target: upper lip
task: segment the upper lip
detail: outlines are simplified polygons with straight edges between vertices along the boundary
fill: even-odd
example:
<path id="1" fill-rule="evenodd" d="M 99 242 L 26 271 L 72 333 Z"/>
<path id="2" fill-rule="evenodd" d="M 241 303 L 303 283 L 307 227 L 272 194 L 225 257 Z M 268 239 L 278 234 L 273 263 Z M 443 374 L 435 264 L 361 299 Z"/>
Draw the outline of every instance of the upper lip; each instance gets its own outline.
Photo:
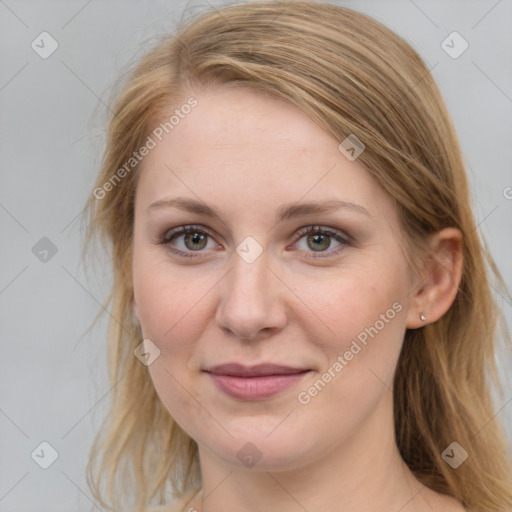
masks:
<path id="1" fill-rule="evenodd" d="M 237 363 L 227 363 L 208 368 L 205 371 L 213 374 L 240 377 L 252 377 L 276 375 L 298 374 L 309 370 L 306 369 L 266 363 L 252 366 L 247 366 Z"/>

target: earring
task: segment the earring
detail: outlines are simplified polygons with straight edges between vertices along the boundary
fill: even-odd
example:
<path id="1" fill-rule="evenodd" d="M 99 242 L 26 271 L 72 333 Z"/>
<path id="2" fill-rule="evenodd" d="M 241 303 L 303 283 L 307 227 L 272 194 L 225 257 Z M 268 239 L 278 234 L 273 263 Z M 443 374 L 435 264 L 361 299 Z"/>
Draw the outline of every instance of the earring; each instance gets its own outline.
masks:
<path id="1" fill-rule="evenodd" d="M 422 322 L 426 321 L 426 316 L 422 313 L 420 313 L 419 317 Z"/>

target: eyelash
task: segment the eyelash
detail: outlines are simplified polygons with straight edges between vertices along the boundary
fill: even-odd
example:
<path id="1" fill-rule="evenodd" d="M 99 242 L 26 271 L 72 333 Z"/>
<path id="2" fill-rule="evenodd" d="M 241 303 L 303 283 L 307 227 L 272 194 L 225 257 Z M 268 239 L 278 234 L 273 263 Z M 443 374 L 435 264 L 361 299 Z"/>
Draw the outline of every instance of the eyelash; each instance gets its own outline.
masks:
<path id="1" fill-rule="evenodd" d="M 200 253 L 204 250 L 192 251 L 182 251 L 171 246 L 171 241 L 183 234 L 192 233 L 197 233 L 206 235 L 213 239 L 212 234 L 206 229 L 201 226 L 195 225 L 184 225 L 168 231 L 158 240 L 158 244 L 165 246 L 168 251 L 178 256 L 183 257 L 195 258 L 201 256 L 193 254 L 195 252 Z M 351 239 L 347 236 L 343 236 L 339 231 L 319 226 L 308 226 L 298 230 L 296 236 L 298 237 L 297 241 L 306 236 L 312 234 L 321 234 L 330 236 L 342 244 L 337 249 L 328 251 L 310 251 L 319 255 L 313 256 L 306 256 L 306 258 L 319 258 L 332 257 L 342 251 L 344 247 L 352 245 Z"/>

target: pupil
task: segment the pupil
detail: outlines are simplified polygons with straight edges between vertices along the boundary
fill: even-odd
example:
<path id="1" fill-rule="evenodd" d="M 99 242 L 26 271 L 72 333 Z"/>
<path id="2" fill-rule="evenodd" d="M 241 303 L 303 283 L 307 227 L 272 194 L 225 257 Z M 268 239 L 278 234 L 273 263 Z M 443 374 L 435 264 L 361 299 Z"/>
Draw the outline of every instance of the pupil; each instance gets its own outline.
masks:
<path id="1" fill-rule="evenodd" d="M 186 242 L 190 241 L 193 245 L 197 245 L 202 243 L 200 242 L 204 242 L 206 238 L 205 235 L 195 232 L 191 234 L 186 235 Z M 199 248 L 199 249 L 204 248 L 204 244 L 202 244 Z M 196 250 L 199 247 L 195 247 Z"/>
<path id="2" fill-rule="evenodd" d="M 319 245 L 310 245 L 310 246 L 313 250 L 317 250 L 318 248 L 323 249 L 324 249 L 328 248 L 329 244 L 328 240 L 330 236 L 327 236 L 319 234 L 315 234 L 310 237 L 314 240 L 314 244 L 321 244 Z M 323 244 L 321 243 L 324 242 Z"/>

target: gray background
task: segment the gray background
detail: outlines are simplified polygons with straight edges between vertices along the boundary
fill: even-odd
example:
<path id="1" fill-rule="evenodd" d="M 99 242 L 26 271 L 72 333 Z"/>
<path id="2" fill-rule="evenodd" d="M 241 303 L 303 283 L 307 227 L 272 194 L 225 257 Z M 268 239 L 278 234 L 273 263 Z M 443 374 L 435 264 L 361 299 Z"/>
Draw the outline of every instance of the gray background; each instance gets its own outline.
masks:
<path id="1" fill-rule="evenodd" d="M 209 6 L 206 1 L 46 1 L 0 0 L 0 158 L 1 174 L 0 201 L 1 250 L 0 255 L 0 317 L 2 352 L 0 367 L 0 510 L 7 512 L 100 510 L 94 506 L 83 475 L 90 444 L 109 403 L 104 335 L 109 313 L 103 313 L 97 326 L 87 331 L 109 287 L 109 271 L 84 273 L 80 265 L 81 236 L 79 215 L 99 167 L 105 129 L 105 108 L 115 79 L 136 56 L 141 56 L 150 37 L 173 29 L 185 8 L 187 17 Z M 374 1 L 347 0 L 339 3 L 370 14 L 404 37 L 424 58 L 440 87 L 459 133 L 474 194 L 476 217 L 508 285 L 512 282 L 512 188 L 512 153 L 512 4 L 511 0 L 445 1 L 414 0 Z M 450 57 L 440 46 L 451 31 L 458 31 L 470 46 L 457 60 Z M 45 471 L 30 456 L 42 441 L 48 441 L 58 453 L 58 459 Z M 43 60 L 30 46 L 42 31 L 48 31 L 59 45 L 54 54 Z M 504 419 L 512 438 L 512 386 L 507 384 L 504 398 L 496 408 L 497 417 Z M 42 237 L 48 237 L 58 250 L 54 256 L 49 252 L 44 263 L 31 250 Z M 510 325 L 512 302 L 497 295 Z M 503 369 L 512 369 L 511 356 L 499 355 Z M 209 2 L 216 7 L 223 2 Z"/>

